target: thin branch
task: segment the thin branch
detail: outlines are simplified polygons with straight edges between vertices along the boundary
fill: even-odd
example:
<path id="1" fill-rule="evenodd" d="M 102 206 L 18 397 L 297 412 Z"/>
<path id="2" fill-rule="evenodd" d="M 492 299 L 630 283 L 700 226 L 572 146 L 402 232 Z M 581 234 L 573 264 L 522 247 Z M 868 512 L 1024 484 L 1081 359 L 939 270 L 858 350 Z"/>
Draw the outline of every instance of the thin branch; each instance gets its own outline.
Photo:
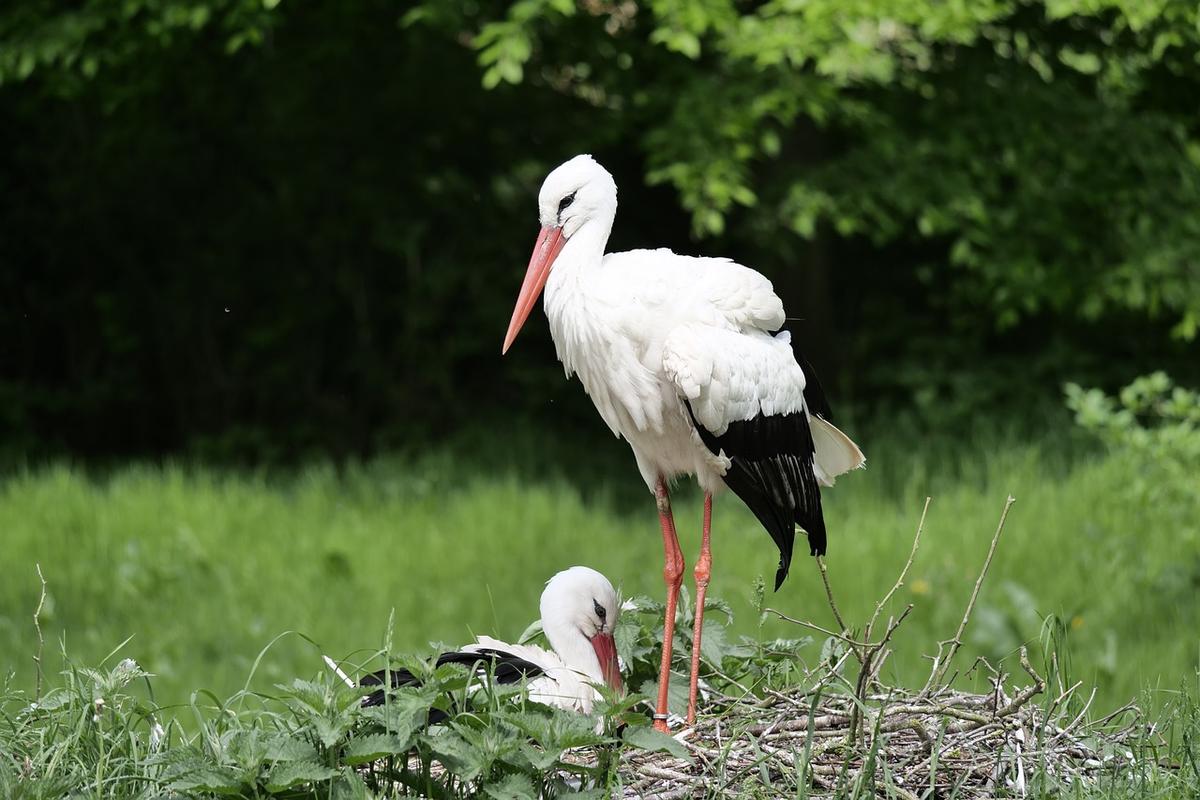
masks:
<path id="1" fill-rule="evenodd" d="M 885 634 L 879 642 L 867 651 L 862 660 L 862 667 L 860 671 L 855 691 L 856 702 L 853 706 L 848 739 L 850 745 L 853 745 L 858 732 L 862 706 L 865 702 L 865 695 L 867 687 L 871 680 L 872 664 L 873 659 L 890 639 L 894 632 L 913 609 L 911 602 L 899 617 L 889 622 Z"/>
<path id="2" fill-rule="evenodd" d="M 826 635 L 843 641 L 853 648 L 866 648 L 871 646 L 871 642 L 859 642 L 843 634 L 835 632 L 831 630 L 807 621 L 796 619 L 785 614 L 773 608 L 768 607 L 763 609 L 764 612 L 773 613 L 782 620 L 822 633 Z"/>
<path id="3" fill-rule="evenodd" d="M 996 530 L 991 542 L 987 556 L 975 584 L 960 624 L 953 638 L 944 643 L 948 645 L 944 658 L 940 658 L 941 644 L 939 644 L 939 653 L 940 663 L 935 663 L 935 669 L 930 683 L 935 685 L 941 683 L 957 651 L 961 647 L 963 634 L 969 621 L 981 587 L 989 568 L 1006 521 L 1011 505 L 1015 502 L 1015 498 L 1010 495 L 1007 499 Z"/>
<path id="4" fill-rule="evenodd" d="M 35 703 L 40 702 L 40 697 L 43 679 L 43 663 L 44 639 L 40 621 L 40 615 L 43 609 L 46 597 L 47 584 L 38 562 L 35 566 L 40 582 L 40 593 L 39 600 L 33 615 L 33 621 L 37 635 L 38 643 L 36 654 L 33 658 L 36 666 L 35 675 Z"/>
<path id="5" fill-rule="evenodd" d="M 870 640 L 872 631 L 881 611 L 898 589 L 904 585 L 904 580 L 917 552 L 926 517 L 932 498 L 927 496 L 908 559 L 901 571 L 893 587 L 876 605 L 873 614 L 864 631 L 864 639 Z"/>
<path id="6" fill-rule="evenodd" d="M 823 556 L 817 556 L 815 560 L 818 566 L 831 610 L 839 626 L 840 630 L 844 633 L 849 630 L 843 619 L 834 599 L 832 591 L 828 580 L 826 564 Z"/>

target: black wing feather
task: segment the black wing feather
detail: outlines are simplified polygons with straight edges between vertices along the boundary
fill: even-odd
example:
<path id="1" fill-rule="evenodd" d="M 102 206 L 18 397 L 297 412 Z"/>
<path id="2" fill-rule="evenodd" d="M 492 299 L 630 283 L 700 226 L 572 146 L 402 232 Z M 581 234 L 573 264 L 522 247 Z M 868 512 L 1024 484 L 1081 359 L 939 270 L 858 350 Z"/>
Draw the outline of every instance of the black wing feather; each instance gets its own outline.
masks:
<path id="1" fill-rule="evenodd" d="M 490 648 L 482 648 L 476 651 L 454 651 L 438 655 L 436 666 L 455 663 L 474 668 L 481 674 L 494 674 L 494 681 L 499 684 L 512 684 L 543 675 L 544 671 L 541 666 L 506 652 Z M 388 675 L 393 688 L 420 684 L 418 680 L 410 671 L 403 669 L 379 670 L 360 679 L 360 685 L 367 686 L 383 685 Z M 365 697 L 362 703 L 364 707 L 383 705 L 384 701 L 384 690 L 380 689 Z M 437 724 L 448 718 L 449 714 L 438 709 L 431 709 L 428 724 Z"/>
<path id="2" fill-rule="evenodd" d="M 809 412 L 829 422 L 833 422 L 832 410 L 822 385 L 813 367 L 795 343 L 797 337 L 791 336 L 793 355 L 805 376 L 805 387 L 803 393 Z"/>
<path id="3" fill-rule="evenodd" d="M 792 557 L 796 524 L 807 533 L 812 556 L 826 553 L 826 534 L 819 488 L 813 469 L 814 445 L 807 417 L 803 411 L 773 415 L 759 415 L 749 420 L 731 422 L 723 435 L 717 436 L 700 424 L 688 403 L 689 414 L 703 443 L 714 454 L 724 453 L 732 462 L 724 478 L 726 485 L 749 507 L 779 548 L 780 559 L 775 580 L 775 589 L 780 588 L 788 573 Z"/>

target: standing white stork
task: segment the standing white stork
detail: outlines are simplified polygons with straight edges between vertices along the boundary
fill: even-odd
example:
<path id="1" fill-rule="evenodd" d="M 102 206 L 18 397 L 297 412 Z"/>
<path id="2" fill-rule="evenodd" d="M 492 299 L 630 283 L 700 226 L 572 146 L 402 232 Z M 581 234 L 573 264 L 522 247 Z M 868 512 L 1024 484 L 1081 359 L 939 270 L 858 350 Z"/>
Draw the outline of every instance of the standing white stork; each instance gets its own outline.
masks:
<path id="1" fill-rule="evenodd" d="M 616 590 L 604 575 L 589 567 L 575 566 L 557 573 L 547 583 L 540 600 L 540 611 L 543 630 L 552 650 L 532 645 L 511 644 L 486 636 L 480 636 L 474 644 L 439 655 L 436 664 L 459 663 L 474 668 L 483 674 L 491 673 L 498 684 L 526 682 L 530 699 L 541 703 L 589 714 L 599 694 L 593 686 L 603 683 L 620 692 L 622 685 L 615 645 L 614 634 L 620 611 Z M 408 670 L 386 670 L 364 677 L 362 685 L 382 685 L 389 674 L 393 686 L 413 685 L 417 680 Z M 381 689 L 363 699 L 366 706 L 384 704 L 384 694 Z M 434 711 L 428 720 L 432 724 L 446 718 L 444 712 Z M 348 681 L 335 664 L 326 661 Z"/>
<path id="2" fill-rule="evenodd" d="M 558 356 L 568 375 L 577 374 L 609 428 L 631 445 L 641 474 L 657 501 L 664 547 L 667 594 L 656 725 L 665 731 L 674 617 L 684 564 L 670 507 L 668 485 L 677 476 L 694 475 L 705 493 L 701 552 L 695 567 L 696 595 L 688 722 L 694 723 L 704 602 L 711 571 L 710 537 L 712 496 L 726 486 L 745 502 L 773 539 L 781 554 L 774 587 L 778 590 L 789 569 L 797 523 L 807 534 L 812 555 L 823 555 L 827 544 L 818 485 L 832 485 L 835 477 L 865 463 L 860 448 L 828 421 L 828 407 L 810 368 L 808 377 L 792 348 L 781 301 L 764 275 L 726 259 L 681 256 L 664 249 L 604 254 L 618 204 L 614 178 L 589 155 L 580 155 L 552 170 L 539 191 L 540 231 L 504 342 L 506 353 L 545 287 L 545 309 Z"/>

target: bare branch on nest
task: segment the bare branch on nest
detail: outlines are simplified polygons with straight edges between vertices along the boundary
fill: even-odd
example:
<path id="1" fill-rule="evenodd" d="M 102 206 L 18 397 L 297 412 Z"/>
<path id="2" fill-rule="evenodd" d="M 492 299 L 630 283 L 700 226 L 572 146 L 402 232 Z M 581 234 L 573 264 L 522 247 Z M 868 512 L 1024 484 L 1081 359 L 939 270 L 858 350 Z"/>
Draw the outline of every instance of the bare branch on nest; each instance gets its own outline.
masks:
<path id="1" fill-rule="evenodd" d="M 43 670 L 43 661 L 44 639 L 40 621 L 40 617 L 43 610 L 47 592 L 47 584 L 38 562 L 36 568 L 40 583 L 40 596 L 33 616 L 33 620 L 36 631 L 38 643 L 35 655 L 33 657 L 36 667 L 35 686 L 34 703 L 40 702 L 42 685 L 44 675 Z"/>
<path id="2" fill-rule="evenodd" d="M 896 591 L 904 585 L 904 580 L 914 560 L 918 548 L 926 517 L 932 498 L 927 496 L 916 532 L 908 559 L 893 586 L 876 605 L 874 612 L 864 631 L 864 639 L 870 639 L 875 624 L 883 608 L 890 600 Z"/>
<path id="3" fill-rule="evenodd" d="M 927 692 L 933 687 L 943 683 L 950 664 L 962 643 L 962 637 L 970 618 L 981 587 L 992 561 L 1010 509 L 1015 500 L 1014 496 L 1008 496 L 995 533 L 992 539 L 987 556 L 973 589 L 962 619 L 954 637 L 938 643 L 938 655 L 934 657 L 933 666 L 930 677 L 923 691 Z M 943 647 L 947 648 L 943 656 Z"/>

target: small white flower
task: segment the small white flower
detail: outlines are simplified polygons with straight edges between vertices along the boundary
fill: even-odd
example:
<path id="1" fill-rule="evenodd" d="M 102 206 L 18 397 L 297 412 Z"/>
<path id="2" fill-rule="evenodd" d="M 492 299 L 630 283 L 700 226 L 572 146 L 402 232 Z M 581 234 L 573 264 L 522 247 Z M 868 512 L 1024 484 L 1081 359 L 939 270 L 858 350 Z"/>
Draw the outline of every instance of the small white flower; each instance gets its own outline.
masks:
<path id="1" fill-rule="evenodd" d="M 165 735 L 165 731 L 159 722 L 155 720 L 150 728 L 149 742 L 151 749 L 157 750 L 163 741 Z"/>
<path id="2" fill-rule="evenodd" d="M 105 701 L 103 697 L 95 698 L 93 705 L 94 707 L 93 722 L 99 722 L 105 707 Z"/>

